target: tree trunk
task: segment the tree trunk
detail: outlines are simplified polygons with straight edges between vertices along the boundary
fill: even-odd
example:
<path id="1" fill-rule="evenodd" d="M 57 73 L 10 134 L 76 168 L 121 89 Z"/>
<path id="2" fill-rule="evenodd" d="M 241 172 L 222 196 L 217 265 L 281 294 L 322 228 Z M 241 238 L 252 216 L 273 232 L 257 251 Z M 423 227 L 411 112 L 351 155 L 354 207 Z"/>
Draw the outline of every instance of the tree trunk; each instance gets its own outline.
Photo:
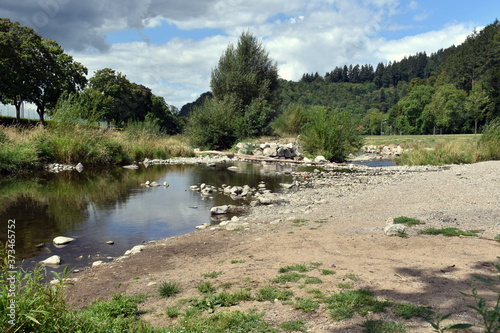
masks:
<path id="1" fill-rule="evenodd" d="M 40 118 L 40 122 L 42 126 L 45 126 L 44 114 L 45 112 L 44 105 L 38 105 L 37 108 L 36 112 L 37 112 Z"/>
<path id="2" fill-rule="evenodd" d="M 22 100 L 20 98 L 20 101 L 14 101 L 14 103 L 13 103 L 16 109 L 16 123 L 20 123 L 21 119 L 20 115 L 21 111 Z"/>

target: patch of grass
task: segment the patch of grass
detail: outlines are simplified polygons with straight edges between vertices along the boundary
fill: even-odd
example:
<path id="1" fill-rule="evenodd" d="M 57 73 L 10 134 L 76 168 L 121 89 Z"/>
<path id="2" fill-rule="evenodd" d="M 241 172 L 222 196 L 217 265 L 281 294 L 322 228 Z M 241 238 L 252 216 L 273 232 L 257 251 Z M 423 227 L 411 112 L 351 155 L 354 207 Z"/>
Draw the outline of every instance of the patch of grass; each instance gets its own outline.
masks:
<path id="1" fill-rule="evenodd" d="M 299 264 L 295 265 L 292 265 L 280 268 L 278 271 L 280 273 L 285 273 L 293 271 L 302 272 L 308 272 L 310 269 L 307 265 L 303 264 Z"/>
<path id="2" fill-rule="evenodd" d="M 360 279 L 359 275 L 352 273 L 348 273 L 343 276 L 344 279 L 348 279 L 354 281 L 359 281 Z"/>
<path id="3" fill-rule="evenodd" d="M 319 303 L 311 297 L 306 297 L 308 298 L 296 298 L 295 303 L 293 304 L 293 308 L 301 310 L 305 312 L 311 312 L 319 308 Z"/>
<path id="4" fill-rule="evenodd" d="M 331 295 L 325 302 L 329 304 L 327 307 L 330 311 L 330 315 L 333 320 L 337 321 L 350 318 L 356 313 L 362 316 L 364 316 L 370 312 L 378 313 L 385 312 L 386 308 L 391 304 L 389 301 L 381 301 L 377 300 L 374 294 L 365 290 L 356 290 L 352 291 L 345 291 Z"/>
<path id="5" fill-rule="evenodd" d="M 172 333 L 198 332 L 209 333 L 218 333 L 222 332 L 229 333 L 239 333 L 243 332 L 248 333 L 267 333 L 276 332 L 276 330 L 268 323 L 263 319 L 265 313 L 259 313 L 252 311 L 245 313 L 238 311 L 222 311 L 209 316 L 195 316 L 195 315 L 188 317 L 184 320 L 180 320 L 178 324 L 166 327 L 164 331 Z"/>
<path id="6" fill-rule="evenodd" d="M 411 227 L 417 225 L 425 224 L 425 222 L 423 222 L 420 220 L 415 218 L 411 218 L 403 216 L 399 216 L 401 217 L 394 218 L 394 223 L 399 224 L 403 224 L 409 227 Z"/>
<path id="7" fill-rule="evenodd" d="M 322 284 L 323 282 L 320 278 L 316 277 L 306 277 L 304 283 L 307 284 Z"/>
<path id="8" fill-rule="evenodd" d="M 171 306 L 173 307 L 169 307 L 166 309 L 166 313 L 167 317 L 172 318 L 176 318 L 180 316 L 181 312 L 177 306 Z"/>
<path id="9" fill-rule="evenodd" d="M 199 292 L 203 294 L 208 294 L 213 293 L 217 290 L 216 289 L 210 281 L 203 281 L 199 283 L 198 282 L 197 288 Z"/>
<path id="10" fill-rule="evenodd" d="M 296 321 L 288 321 L 281 324 L 280 327 L 283 331 L 288 332 L 301 332 L 306 333 L 305 322 L 300 320 Z"/>
<path id="11" fill-rule="evenodd" d="M 306 275 L 297 273 L 298 272 L 290 272 L 281 275 L 271 280 L 271 282 L 282 284 L 284 284 L 288 282 L 297 282 L 301 279 L 305 277 L 306 277 Z"/>
<path id="12" fill-rule="evenodd" d="M 364 328 L 363 331 L 365 333 L 406 333 L 407 329 L 405 325 L 401 323 L 388 322 L 381 320 L 368 320 L 359 325 Z"/>
<path id="13" fill-rule="evenodd" d="M 309 289 L 311 290 L 306 290 L 307 293 L 312 295 L 315 299 L 324 299 L 325 297 L 324 293 L 319 289 Z"/>
<path id="14" fill-rule="evenodd" d="M 240 263 L 244 263 L 245 261 L 246 260 L 240 259 L 241 260 L 234 259 L 229 263 L 233 264 Z"/>
<path id="15" fill-rule="evenodd" d="M 500 234 L 498 234 L 493 238 L 498 242 L 500 242 Z"/>
<path id="16" fill-rule="evenodd" d="M 448 228 L 440 228 L 442 229 L 434 228 L 427 228 L 420 231 L 419 230 L 419 234 L 428 235 L 442 235 L 447 237 L 460 236 L 465 236 L 476 237 L 480 236 L 476 233 L 468 231 L 464 231 L 457 228 L 450 227 Z"/>
<path id="17" fill-rule="evenodd" d="M 409 237 L 407 233 L 405 232 L 399 232 L 395 235 L 398 237 L 403 238 L 407 238 Z"/>
<path id="18" fill-rule="evenodd" d="M 338 288 L 343 289 L 353 289 L 354 287 L 352 283 L 338 283 L 337 286 Z"/>
<path id="19" fill-rule="evenodd" d="M 332 275 L 336 274 L 336 271 L 327 269 L 322 269 L 320 272 L 320 274 L 325 275 Z"/>
<path id="20" fill-rule="evenodd" d="M 214 294 L 210 294 L 200 299 L 191 299 L 192 306 L 202 311 L 206 310 L 211 313 L 217 308 L 222 307 L 228 307 L 233 306 L 238 304 L 242 301 L 248 301 L 252 299 L 250 292 L 241 290 L 233 293 L 225 292 Z"/>
<path id="21" fill-rule="evenodd" d="M 285 289 L 281 289 L 274 287 L 270 286 L 267 286 L 260 288 L 256 296 L 256 300 L 261 302 L 265 301 L 269 301 L 274 302 L 276 299 L 281 301 L 285 301 L 290 299 L 293 295 L 293 291 Z"/>
<path id="22" fill-rule="evenodd" d="M 165 297 L 171 297 L 180 292 L 180 284 L 177 282 L 172 281 L 168 282 L 162 282 L 158 288 L 158 292 L 160 296 Z"/>
<path id="23" fill-rule="evenodd" d="M 224 273 L 220 271 L 212 271 L 212 272 L 201 274 L 202 277 L 207 278 L 216 278 Z"/>
<path id="24" fill-rule="evenodd" d="M 395 305 L 393 312 L 393 313 L 398 316 L 405 319 L 408 319 L 416 317 L 423 318 L 427 318 L 433 314 L 433 311 L 426 307 L 416 305 L 409 303 L 399 303 Z"/>
<path id="25" fill-rule="evenodd" d="M 295 219 L 291 221 L 293 226 L 297 227 L 301 227 L 307 225 L 307 222 L 310 220 L 304 219 Z"/>

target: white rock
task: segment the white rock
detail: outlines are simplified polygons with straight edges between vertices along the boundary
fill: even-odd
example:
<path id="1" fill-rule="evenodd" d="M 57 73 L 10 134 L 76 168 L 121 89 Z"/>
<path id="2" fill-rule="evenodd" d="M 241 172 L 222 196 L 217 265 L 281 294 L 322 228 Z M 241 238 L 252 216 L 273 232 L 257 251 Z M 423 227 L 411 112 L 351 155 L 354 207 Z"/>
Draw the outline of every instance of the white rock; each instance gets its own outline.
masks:
<path id="1" fill-rule="evenodd" d="M 395 236 L 401 234 L 405 232 L 406 228 L 404 225 L 400 224 L 390 224 L 392 225 L 387 225 L 384 229 L 385 234 L 388 236 Z"/>
<path id="2" fill-rule="evenodd" d="M 314 160 L 314 162 L 320 163 L 324 163 L 328 162 L 324 156 L 320 155 L 318 155 Z"/>
<path id="3" fill-rule="evenodd" d="M 61 261 L 61 259 L 58 255 L 54 255 L 40 262 L 40 264 L 45 265 L 60 265 Z"/>
<path id="4" fill-rule="evenodd" d="M 134 246 L 131 250 L 127 250 L 124 255 L 126 255 L 135 254 L 140 252 L 146 247 L 143 245 L 138 245 Z"/>
<path id="5" fill-rule="evenodd" d="M 96 261 L 92 263 L 91 267 L 93 268 L 98 266 L 104 263 L 102 262 L 104 261 L 102 261 L 98 260 L 100 261 Z"/>
<path id="6" fill-rule="evenodd" d="M 210 212 L 214 215 L 227 214 L 229 210 L 229 206 L 228 205 L 224 205 L 222 206 L 216 206 L 211 208 Z"/>
<path id="7" fill-rule="evenodd" d="M 57 245 L 63 245 L 71 242 L 75 240 L 74 238 L 66 237 L 62 236 L 58 236 L 53 239 L 53 243 Z"/>

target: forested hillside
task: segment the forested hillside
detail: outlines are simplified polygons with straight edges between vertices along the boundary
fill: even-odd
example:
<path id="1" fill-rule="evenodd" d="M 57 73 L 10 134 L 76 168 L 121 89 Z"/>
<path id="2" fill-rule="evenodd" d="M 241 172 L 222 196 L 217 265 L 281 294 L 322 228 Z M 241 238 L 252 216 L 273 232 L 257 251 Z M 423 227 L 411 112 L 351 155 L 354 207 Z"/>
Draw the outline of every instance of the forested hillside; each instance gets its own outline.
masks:
<path id="1" fill-rule="evenodd" d="M 365 134 L 395 133 L 400 134 L 463 133 L 472 133 L 500 115 L 500 24 L 497 20 L 480 31 L 474 31 L 463 44 L 440 50 L 429 55 L 423 52 L 387 64 L 379 63 L 375 68 L 368 64 L 337 67 L 322 76 L 318 73 L 304 74 L 299 82 L 280 80 L 277 94 L 282 113 L 292 105 L 319 105 L 352 112 L 353 116 L 359 117 Z"/>

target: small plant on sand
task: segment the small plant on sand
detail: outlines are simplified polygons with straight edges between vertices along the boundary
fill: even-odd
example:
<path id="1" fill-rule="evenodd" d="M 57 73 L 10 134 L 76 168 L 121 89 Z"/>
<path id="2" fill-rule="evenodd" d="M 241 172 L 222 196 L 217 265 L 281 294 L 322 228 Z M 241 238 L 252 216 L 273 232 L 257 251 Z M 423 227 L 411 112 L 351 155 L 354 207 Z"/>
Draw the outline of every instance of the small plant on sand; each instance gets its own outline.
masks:
<path id="1" fill-rule="evenodd" d="M 407 329 L 404 324 L 400 323 L 391 322 L 387 322 L 382 320 L 368 320 L 359 325 L 364 328 L 363 331 L 365 333 L 406 333 Z"/>
<path id="2" fill-rule="evenodd" d="M 280 268 L 278 271 L 280 273 L 286 273 L 291 271 L 304 272 L 308 272 L 310 269 L 307 265 L 303 264 L 296 264 L 298 265 L 293 265 Z"/>
<path id="3" fill-rule="evenodd" d="M 216 290 L 212 283 L 209 281 L 201 281 L 197 286 L 198 291 L 203 294 L 207 294 L 214 293 Z"/>
<path id="4" fill-rule="evenodd" d="M 288 332 L 301 332 L 305 333 L 306 332 L 305 323 L 304 321 L 299 320 L 297 321 L 288 321 L 281 324 L 280 327 L 283 331 Z"/>
<path id="5" fill-rule="evenodd" d="M 419 234 L 430 235 L 442 235 L 447 237 L 460 236 L 478 237 L 479 236 L 476 232 L 468 231 L 464 231 L 457 228 L 454 228 L 450 227 L 448 228 L 444 228 L 440 229 L 434 228 L 427 228 L 420 231 L 419 230 Z"/>
<path id="6" fill-rule="evenodd" d="M 316 277 L 307 277 L 304 282 L 306 284 L 322 284 L 323 282 L 320 278 Z"/>
<path id="7" fill-rule="evenodd" d="M 180 286 L 178 282 L 174 282 L 170 281 L 172 282 L 162 282 L 158 288 L 158 292 L 160 296 L 165 297 L 170 297 L 180 292 Z"/>
<path id="8" fill-rule="evenodd" d="M 336 271 L 327 269 L 322 269 L 320 273 L 323 275 L 331 275 L 336 274 Z"/>
<path id="9" fill-rule="evenodd" d="M 337 321 L 350 318 L 356 313 L 362 316 L 366 315 L 370 312 L 376 313 L 385 312 L 386 308 L 392 303 L 388 301 L 381 301 L 377 300 L 374 294 L 365 290 L 355 290 L 353 291 L 344 291 L 334 294 L 327 299 L 325 303 L 330 304 L 326 307 L 330 310 L 330 315 L 333 320 Z"/>
<path id="10" fill-rule="evenodd" d="M 290 272 L 281 275 L 271 280 L 271 281 L 275 283 L 284 284 L 288 282 L 297 282 L 301 279 L 305 277 L 306 277 L 306 275 L 297 273 L 298 272 Z"/>
<path id="11" fill-rule="evenodd" d="M 353 289 L 354 287 L 352 283 L 338 283 L 337 286 L 338 288 L 343 289 Z"/>
<path id="12" fill-rule="evenodd" d="M 265 301 L 269 301 L 274 302 L 275 300 L 279 300 L 284 301 L 289 300 L 292 295 L 293 297 L 293 291 L 286 289 L 281 289 L 270 286 L 267 286 L 260 288 L 256 296 L 256 300 L 261 302 Z"/>
<path id="13" fill-rule="evenodd" d="M 471 292 L 470 294 L 462 293 L 464 295 L 470 297 L 475 301 L 475 305 L 468 306 L 478 313 L 482 317 L 483 323 L 483 327 L 486 333 L 495 333 L 500 332 L 500 289 L 494 290 L 497 295 L 496 301 L 492 304 L 488 304 L 485 298 L 480 296 L 477 288 L 474 284 L 478 282 L 481 282 L 488 286 L 495 286 L 495 280 L 478 276 L 474 276 L 475 281 Z M 493 264 L 498 271 L 500 274 L 500 264 Z M 499 281 L 500 279 L 500 275 L 496 275 L 499 279 L 496 280 Z"/>
<path id="14" fill-rule="evenodd" d="M 406 319 L 408 319 L 416 317 L 423 318 L 427 318 L 434 313 L 433 312 L 433 311 L 426 307 L 416 305 L 409 303 L 399 303 L 395 305 L 393 312 L 393 313 L 399 317 Z"/>
<path id="15" fill-rule="evenodd" d="M 432 328 L 434 329 L 433 332 L 442 333 L 450 330 L 465 329 L 472 327 L 474 325 L 462 323 L 456 324 L 449 324 L 443 327 L 441 323 L 443 321 L 449 318 L 452 314 L 453 313 L 449 313 L 449 314 L 442 316 L 442 317 L 438 315 L 435 319 L 435 321 L 433 321 L 429 319 L 423 319 L 430 324 L 431 324 Z"/>
<path id="16" fill-rule="evenodd" d="M 202 277 L 207 278 L 217 278 L 219 276 L 223 274 L 223 272 L 219 271 L 213 271 L 211 272 L 202 274 Z"/>
<path id="17" fill-rule="evenodd" d="M 296 302 L 292 305 L 295 309 L 299 309 L 305 312 L 311 312 L 319 308 L 319 303 L 311 297 L 306 297 L 308 298 L 296 298 Z"/>
<path id="18" fill-rule="evenodd" d="M 425 224 L 426 223 L 418 219 L 406 217 L 404 216 L 399 216 L 401 217 L 394 218 L 394 223 L 397 224 L 403 224 L 409 227 L 411 227 L 417 225 Z"/>

